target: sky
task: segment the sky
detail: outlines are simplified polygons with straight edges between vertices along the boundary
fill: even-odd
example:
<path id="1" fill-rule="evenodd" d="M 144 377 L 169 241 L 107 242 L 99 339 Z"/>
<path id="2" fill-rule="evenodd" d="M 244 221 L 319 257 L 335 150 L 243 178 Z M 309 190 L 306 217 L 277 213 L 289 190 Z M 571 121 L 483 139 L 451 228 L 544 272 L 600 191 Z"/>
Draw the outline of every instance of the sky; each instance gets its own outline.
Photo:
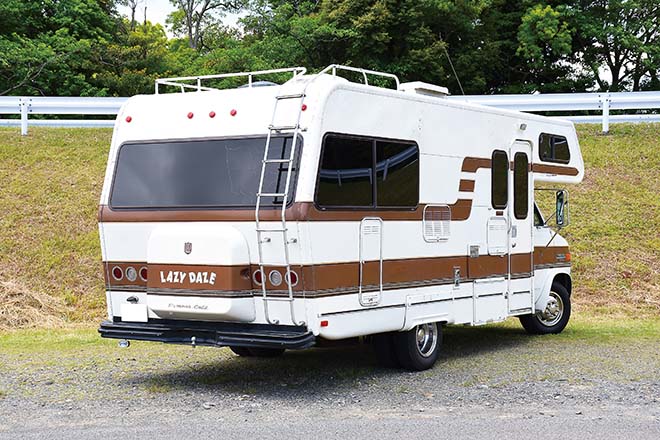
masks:
<path id="1" fill-rule="evenodd" d="M 136 21 L 140 22 L 144 21 L 144 11 L 146 5 L 147 9 L 147 19 L 153 23 L 159 23 L 166 27 L 165 22 L 167 17 L 174 9 L 174 7 L 169 0 L 140 0 L 136 12 Z M 239 18 L 238 14 L 227 14 L 227 16 L 223 18 L 224 24 L 234 26 Z M 121 14 L 130 17 L 130 9 L 127 7 L 119 6 L 118 9 Z M 168 36 L 172 37 L 172 33 L 167 30 Z"/>

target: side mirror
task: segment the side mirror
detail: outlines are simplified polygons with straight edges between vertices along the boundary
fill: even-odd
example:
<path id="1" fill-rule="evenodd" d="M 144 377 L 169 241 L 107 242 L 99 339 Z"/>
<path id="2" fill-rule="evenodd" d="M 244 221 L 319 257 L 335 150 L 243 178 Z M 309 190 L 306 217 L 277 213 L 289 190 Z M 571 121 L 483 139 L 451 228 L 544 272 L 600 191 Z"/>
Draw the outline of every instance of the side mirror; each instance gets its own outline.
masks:
<path id="1" fill-rule="evenodd" d="M 566 190 L 560 190 L 556 192 L 556 223 L 559 228 L 567 227 L 569 224 L 568 193 Z"/>

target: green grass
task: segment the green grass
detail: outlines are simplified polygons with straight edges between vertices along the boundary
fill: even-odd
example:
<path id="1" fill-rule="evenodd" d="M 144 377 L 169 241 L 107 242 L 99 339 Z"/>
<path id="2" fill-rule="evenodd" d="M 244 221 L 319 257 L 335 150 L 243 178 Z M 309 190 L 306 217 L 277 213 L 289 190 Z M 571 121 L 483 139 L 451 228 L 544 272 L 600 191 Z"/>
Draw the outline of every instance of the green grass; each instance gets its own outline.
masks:
<path id="1" fill-rule="evenodd" d="M 0 330 L 8 327 L 97 321 L 104 315 L 105 307 L 96 216 L 111 134 L 110 129 L 59 129 L 34 127 L 28 137 L 21 137 L 18 129 L 0 127 Z M 574 268 L 574 300 L 579 313 L 657 316 L 660 311 L 660 162 L 660 124 L 613 125 L 610 136 L 600 135 L 599 126 L 581 125 L 578 130 L 586 166 L 586 178 L 582 184 L 569 187 L 571 200 L 571 226 L 562 232 L 571 243 Z M 21 313 L 3 312 L 9 305 L 8 297 L 16 301 Z"/>

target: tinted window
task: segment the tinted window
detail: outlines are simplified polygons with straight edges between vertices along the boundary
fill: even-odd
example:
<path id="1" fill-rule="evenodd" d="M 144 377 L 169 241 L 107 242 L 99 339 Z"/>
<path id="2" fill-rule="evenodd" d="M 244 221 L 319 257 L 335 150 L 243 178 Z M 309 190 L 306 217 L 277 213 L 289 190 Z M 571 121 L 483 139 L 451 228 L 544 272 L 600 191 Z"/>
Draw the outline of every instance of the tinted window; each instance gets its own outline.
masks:
<path id="1" fill-rule="evenodd" d="M 317 188 L 316 202 L 319 206 L 328 207 L 372 207 L 374 202 L 373 189 L 373 141 L 332 135 L 325 138 Z"/>
<path id="2" fill-rule="evenodd" d="M 562 163 L 569 163 L 570 159 L 570 151 L 566 137 L 557 135 L 542 133 L 539 139 L 539 154 L 542 161 Z"/>
<path id="3" fill-rule="evenodd" d="M 216 207 L 247 207 L 255 205 L 266 138 L 225 140 L 201 140 L 126 144 L 120 147 L 110 202 L 113 208 L 193 208 Z M 264 192 L 276 193 L 284 192 L 287 164 L 268 165 L 264 183 Z M 273 138 L 269 152 L 269 158 L 288 158 L 292 142 L 290 138 Z M 261 200 L 264 206 L 281 205 L 282 198 L 265 198 Z M 291 185 L 295 188 L 295 173 Z"/>
<path id="4" fill-rule="evenodd" d="M 496 209 L 502 209 L 506 208 L 508 199 L 508 171 L 509 167 L 508 156 L 506 152 L 499 150 L 494 151 L 492 156 L 491 185 L 492 195 L 491 193 L 492 206 Z"/>
<path id="5" fill-rule="evenodd" d="M 513 178 L 514 192 L 514 214 L 517 219 L 525 219 L 528 215 L 529 202 L 528 167 L 528 156 L 524 153 L 519 152 L 514 155 L 514 174 Z"/>
<path id="6" fill-rule="evenodd" d="M 416 145 L 390 142 L 378 141 L 376 147 L 377 162 L 376 166 L 377 178 L 377 207 L 414 207 L 418 204 L 419 192 L 419 153 Z"/>

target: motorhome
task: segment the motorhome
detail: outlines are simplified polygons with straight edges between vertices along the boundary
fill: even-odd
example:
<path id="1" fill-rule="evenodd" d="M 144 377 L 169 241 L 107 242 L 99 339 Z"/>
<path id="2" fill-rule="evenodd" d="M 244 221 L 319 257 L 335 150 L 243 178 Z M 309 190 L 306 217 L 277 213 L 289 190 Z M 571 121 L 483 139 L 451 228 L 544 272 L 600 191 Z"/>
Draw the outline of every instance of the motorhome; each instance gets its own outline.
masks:
<path id="1" fill-rule="evenodd" d="M 371 342 L 381 363 L 417 371 L 432 367 L 438 358 L 443 325 L 482 325 L 517 316 L 528 333 L 561 333 L 570 318 L 572 289 L 569 247 L 556 229 L 568 223 L 568 194 L 560 186 L 582 181 L 584 167 L 574 125 L 569 121 L 476 105 L 450 98 L 445 88 L 420 82 L 402 83 L 394 75 L 335 65 L 311 75 L 303 68 L 156 80 L 156 94 L 130 97 L 116 119 L 98 215 L 108 316 L 99 329 L 102 337 L 183 344 L 195 346 L 226 346 L 241 356 L 276 356 L 289 349 L 306 349 L 327 341 L 361 338 Z M 535 187 L 551 189 L 556 196 L 556 211 L 545 219 L 535 203 Z M 288 75 L 279 85 L 259 80 L 275 75 Z M 214 87 L 220 80 L 244 84 L 233 88 Z"/>

